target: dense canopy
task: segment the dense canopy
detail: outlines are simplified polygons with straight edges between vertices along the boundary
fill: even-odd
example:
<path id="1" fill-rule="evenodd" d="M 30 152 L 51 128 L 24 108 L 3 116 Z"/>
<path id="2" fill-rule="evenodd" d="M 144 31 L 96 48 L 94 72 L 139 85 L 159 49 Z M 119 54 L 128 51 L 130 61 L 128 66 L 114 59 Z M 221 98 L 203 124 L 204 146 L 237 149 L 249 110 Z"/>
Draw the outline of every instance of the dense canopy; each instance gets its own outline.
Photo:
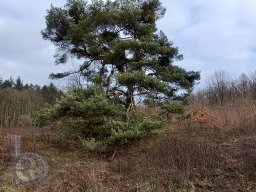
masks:
<path id="1" fill-rule="evenodd" d="M 168 39 L 166 35 L 156 27 L 156 21 L 165 15 L 165 8 L 161 4 L 159 0 L 125 0 L 105 1 L 95 0 L 90 3 L 83 0 L 68 0 L 64 8 L 52 7 L 47 11 L 46 22 L 47 26 L 42 32 L 44 39 L 52 41 L 56 46 L 56 63 L 66 63 L 75 58 L 81 63 L 77 71 L 68 71 L 64 73 L 51 74 L 51 78 L 62 78 L 74 73 L 78 73 L 84 76 L 88 84 L 99 88 L 110 98 L 118 98 L 118 102 L 124 104 L 127 108 L 135 103 L 135 97 L 148 98 L 156 100 L 172 99 L 176 97 L 179 90 L 183 90 L 182 93 L 188 93 L 199 78 L 199 72 L 187 71 L 177 66 L 173 65 L 174 61 L 183 59 L 183 57 Z"/>

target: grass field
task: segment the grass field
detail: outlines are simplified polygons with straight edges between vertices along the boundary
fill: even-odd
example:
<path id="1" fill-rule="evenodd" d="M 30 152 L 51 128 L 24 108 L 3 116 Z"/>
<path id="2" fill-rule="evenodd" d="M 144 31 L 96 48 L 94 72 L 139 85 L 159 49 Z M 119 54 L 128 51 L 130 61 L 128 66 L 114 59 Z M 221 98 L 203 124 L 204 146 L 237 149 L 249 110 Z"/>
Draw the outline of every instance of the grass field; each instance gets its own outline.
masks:
<path id="1" fill-rule="evenodd" d="M 73 191 L 96 192 L 100 191 L 121 192 L 132 192 L 139 191 L 143 192 L 164 191 L 221 191 L 256 191 L 256 117 L 246 115 L 246 119 L 237 116 L 235 111 L 231 114 L 231 109 L 226 113 L 221 109 L 209 110 L 205 108 L 198 107 L 197 115 L 190 119 L 181 122 L 169 123 L 166 127 L 166 131 L 165 135 L 157 138 L 147 138 L 128 147 L 121 147 L 111 152 L 98 154 L 87 151 L 82 148 L 78 142 L 57 141 L 51 138 L 47 130 L 35 128 L 23 128 L 1 129 L 0 150 L 1 159 L 0 170 L 0 191 L 54 191 L 58 192 Z M 49 173 L 47 177 L 40 185 L 32 187 L 20 185 L 15 185 L 12 181 L 12 176 L 10 160 L 10 136 L 16 134 L 22 136 L 22 151 L 33 152 L 37 153 L 43 157 L 49 165 Z"/>

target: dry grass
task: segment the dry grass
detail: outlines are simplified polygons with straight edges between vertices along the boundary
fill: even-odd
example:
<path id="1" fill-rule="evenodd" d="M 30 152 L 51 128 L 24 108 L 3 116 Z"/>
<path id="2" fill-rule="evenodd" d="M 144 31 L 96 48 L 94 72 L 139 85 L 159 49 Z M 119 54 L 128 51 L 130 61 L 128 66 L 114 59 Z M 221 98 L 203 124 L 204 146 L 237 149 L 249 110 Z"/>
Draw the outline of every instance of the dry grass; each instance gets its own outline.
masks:
<path id="1" fill-rule="evenodd" d="M 11 140 L 11 136 L 12 136 L 16 135 L 21 136 L 22 141 L 21 146 L 22 151 L 25 152 L 27 151 L 32 152 L 38 153 L 39 152 L 36 147 L 38 145 L 42 142 L 47 143 L 50 139 L 49 134 L 47 129 L 35 128 L 36 127 L 32 127 L 28 128 L 0 128 L 0 160 L 3 161 L 8 161 L 10 160 L 11 152 L 10 150 L 11 148 L 10 144 Z"/>
<path id="2" fill-rule="evenodd" d="M 0 191 L 52 191 L 56 192 L 69 191 L 104 192 L 103 191 L 119 192 L 190 191 L 200 191 L 204 192 L 211 191 L 249 191 L 247 192 L 256 191 L 256 186 L 255 182 L 256 176 L 256 119 L 254 113 L 256 107 L 253 101 L 244 100 L 243 103 L 228 105 L 221 107 L 201 106 L 199 105 L 189 106 L 189 111 L 194 114 L 192 118 L 188 120 L 168 125 L 166 135 L 158 138 L 147 138 L 126 148 L 117 150 L 112 160 L 112 154 L 97 154 L 86 151 L 82 148 L 78 142 L 56 141 L 51 138 L 46 130 L 34 128 L 4 129 L 0 129 L 0 149 L 1 161 L 0 170 L 2 174 L 0 177 Z M 45 158 L 50 167 L 50 171 L 48 176 L 41 185 L 32 189 L 21 185 L 17 186 L 12 183 L 12 176 L 10 167 L 9 144 L 9 136 L 16 134 L 22 136 L 22 151 L 36 152 Z M 154 114 L 151 108 L 150 114 Z"/>

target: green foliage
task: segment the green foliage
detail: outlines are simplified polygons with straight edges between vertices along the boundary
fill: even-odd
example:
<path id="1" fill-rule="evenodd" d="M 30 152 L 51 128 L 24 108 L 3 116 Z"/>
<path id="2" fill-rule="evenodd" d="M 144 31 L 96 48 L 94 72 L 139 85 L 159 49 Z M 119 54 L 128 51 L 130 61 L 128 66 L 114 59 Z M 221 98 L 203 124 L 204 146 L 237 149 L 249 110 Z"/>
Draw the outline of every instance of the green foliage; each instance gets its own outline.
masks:
<path id="1" fill-rule="evenodd" d="M 130 85 L 128 84 L 136 85 L 142 87 L 144 87 L 144 89 L 152 90 L 156 90 L 159 92 L 163 93 L 167 93 L 169 90 L 168 85 L 165 83 L 160 81 L 155 77 L 153 77 L 146 75 L 141 71 L 134 71 L 130 73 L 119 74 L 117 79 L 121 85 Z"/>
<path id="2" fill-rule="evenodd" d="M 186 114 L 181 114 L 176 117 L 176 119 L 181 121 L 187 119 L 188 119 L 192 116 L 191 115 L 190 113 Z"/>
<path id="3" fill-rule="evenodd" d="M 50 85 L 45 85 L 40 89 L 40 93 L 43 97 L 46 103 L 53 104 L 56 100 L 58 98 L 63 94 L 62 91 L 58 90 L 56 86 L 52 83 L 48 84 Z"/>
<path id="4" fill-rule="evenodd" d="M 161 106 L 162 110 L 163 109 L 168 113 L 182 114 L 186 111 L 185 110 L 183 105 L 179 103 L 172 102 L 170 103 L 166 103 Z"/>
<path id="5" fill-rule="evenodd" d="M 172 117 L 175 115 L 177 116 L 176 119 L 181 119 L 186 118 L 184 112 L 185 114 L 185 110 L 184 105 L 178 102 L 166 102 L 161 105 L 161 109 L 165 112 L 162 113 L 166 115 L 167 119 L 171 119 L 172 121 Z"/>
<path id="6" fill-rule="evenodd" d="M 17 90 L 22 90 L 23 88 L 23 83 L 20 77 L 19 76 L 16 80 L 15 87 Z"/>
<path id="7" fill-rule="evenodd" d="M 81 74 L 85 77 L 86 81 L 102 89 L 105 95 L 114 92 L 124 104 L 127 109 L 134 100 L 135 95 L 143 95 L 148 98 L 152 94 L 156 95 L 152 99 L 160 101 L 163 99 L 171 99 L 177 96 L 178 91 L 190 92 L 196 80 L 199 80 L 200 76 L 199 72 L 187 71 L 174 65 L 173 62 L 177 60 L 181 60 L 183 57 L 178 50 L 162 31 L 159 33 L 156 24 L 157 20 L 164 16 L 165 9 L 159 0 L 144 0 L 138 1 L 134 0 L 124 1 L 123 0 L 101 1 L 68 0 L 66 5 L 62 8 L 52 7 L 47 11 L 46 20 L 46 27 L 42 32 L 43 38 L 52 42 L 56 45 L 56 63 L 66 63 L 70 59 L 75 58 L 82 61 L 78 71 L 68 71 L 63 73 L 51 74 L 51 78 L 63 78 L 75 73 Z"/>
<path id="8" fill-rule="evenodd" d="M 86 90 L 74 90 L 62 97 L 53 105 L 49 105 L 39 111 L 35 118 L 36 121 L 39 126 L 50 126 L 57 137 L 73 139 L 79 138 L 85 147 L 92 150 L 105 150 L 111 146 L 122 145 L 134 140 L 140 139 L 148 135 L 156 134 L 162 126 L 164 122 L 161 118 L 149 118 L 145 117 L 140 113 L 132 109 L 128 112 L 124 106 L 113 104 L 100 90 L 91 88 Z"/>
<path id="9" fill-rule="evenodd" d="M 0 84 L 0 89 L 11 88 L 15 85 L 14 81 L 12 77 L 8 78 L 10 79 L 5 80 L 1 79 Z"/>
<path id="10" fill-rule="evenodd" d="M 45 107 L 36 115 L 36 121 L 40 126 L 49 125 L 57 136 L 68 138 L 80 138 L 84 146 L 92 150 L 99 149 L 103 150 L 109 147 L 130 142 L 158 132 L 164 121 L 160 118 L 148 118 L 134 109 L 136 96 L 156 104 L 179 97 L 178 91 L 182 90 L 185 96 L 191 91 L 196 80 L 200 78 L 199 72 L 187 71 L 172 64 L 177 60 L 181 60 L 183 57 L 178 50 L 162 31 L 159 34 L 156 24 L 157 20 L 164 16 L 165 10 L 159 0 L 125 0 L 104 1 L 68 0 L 64 8 L 52 7 L 47 11 L 46 20 L 46 28 L 42 31 L 42 35 L 45 40 L 49 40 L 56 45 L 56 63 L 67 63 L 69 59 L 75 58 L 82 61 L 77 71 L 70 71 L 50 75 L 51 78 L 63 78 L 73 74 L 82 74 L 88 85 L 93 87 L 86 90 L 75 90 L 64 96 L 54 104 Z M 162 106 L 168 114 L 177 113 L 182 114 L 185 110 L 179 105 L 174 103 Z"/>

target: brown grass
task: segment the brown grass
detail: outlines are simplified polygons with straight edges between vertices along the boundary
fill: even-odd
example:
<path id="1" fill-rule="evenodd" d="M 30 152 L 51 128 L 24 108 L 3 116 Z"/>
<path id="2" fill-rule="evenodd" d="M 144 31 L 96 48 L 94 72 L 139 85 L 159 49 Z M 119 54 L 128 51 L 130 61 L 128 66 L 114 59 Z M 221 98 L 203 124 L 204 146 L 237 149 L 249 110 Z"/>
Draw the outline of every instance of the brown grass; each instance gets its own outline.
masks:
<path id="1" fill-rule="evenodd" d="M 253 101 L 246 100 L 241 103 L 235 103 L 219 107 L 194 105 L 189 106 L 188 110 L 193 114 L 192 118 L 184 121 L 170 124 L 166 127 L 166 135 L 156 138 L 147 138 L 130 146 L 118 150 L 114 154 L 96 154 L 84 150 L 78 142 L 64 141 L 59 141 L 53 140 L 46 129 L 31 128 L 0 129 L 0 153 L 1 161 L 0 170 L 2 174 L 0 177 L 0 191 L 52 191 L 56 192 L 69 191 L 86 191 L 101 192 L 110 191 L 116 192 L 193 191 L 205 192 L 210 191 L 249 191 L 247 192 L 256 191 L 256 186 L 255 182 L 256 176 L 256 118 L 254 114 L 256 107 Z M 10 166 L 9 145 L 10 135 L 22 135 L 22 151 L 36 152 L 45 158 L 50 167 L 50 171 L 48 176 L 41 185 L 32 189 L 28 187 L 20 185 L 18 186 L 13 184 Z M 151 108 L 150 114 L 154 114 Z"/>
<path id="2" fill-rule="evenodd" d="M 21 136 L 22 143 L 21 141 L 21 148 L 24 153 L 24 151 L 35 152 L 39 152 L 36 147 L 39 143 L 43 142 L 45 143 L 49 142 L 50 139 L 49 132 L 47 129 L 32 127 L 28 127 L 30 128 L 0 128 L 0 160 L 3 161 L 9 161 L 10 159 L 11 153 L 10 149 L 11 149 L 10 143 L 11 145 L 11 136 L 12 136 L 16 135 Z"/>

